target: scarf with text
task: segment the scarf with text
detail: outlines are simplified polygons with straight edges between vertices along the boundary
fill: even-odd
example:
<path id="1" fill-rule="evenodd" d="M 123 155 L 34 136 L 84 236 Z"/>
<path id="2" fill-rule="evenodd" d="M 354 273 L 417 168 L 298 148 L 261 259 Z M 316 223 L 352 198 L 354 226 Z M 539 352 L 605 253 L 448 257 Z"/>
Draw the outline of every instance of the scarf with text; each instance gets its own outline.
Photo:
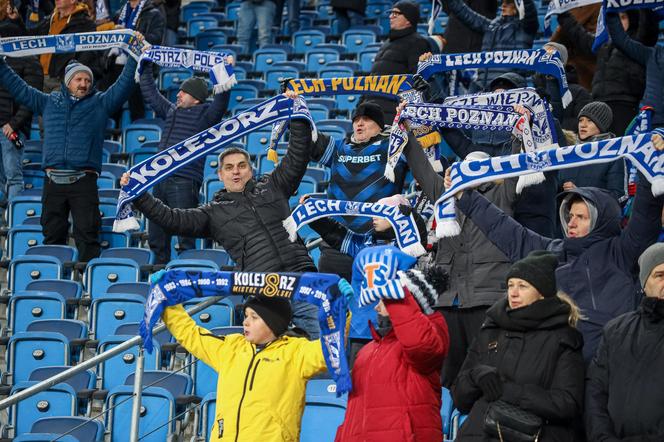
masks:
<path id="1" fill-rule="evenodd" d="M 544 19 L 544 31 L 546 36 L 550 36 L 552 32 L 551 27 L 551 16 L 558 15 L 573 9 L 602 2 L 602 0 L 550 0 Z"/>
<path id="2" fill-rule="evenodd" d="M 284 83 L 285 89 L 292 90 L 302 96 L 327 96 L 363 94 L 384 96 L 410 102 L 422 102 L 421 93 L 414 89 L 412 85 L 412 75 L 402 74 L 400 75 L 385 75 L 371 76 L 316 79 L 290 79 Z M 267 149 L 267 158 L 277 164 L 278 159 L 276 147 L 285 130 L 285 123 L 275 123 L 272 128 L 270 140 Z"/>
<path id="3" fill-rule="evenodd" d="M 131 8 L 130 1 L 127 1 L 121 9 L 118 19 L 118 25 L 122 26 L 126 29 L 135 30 L 138 20 L 147 0 L 140 0 L 135 8 Z"/>
<path id="4" fill-rule="evenodd" d="M 525 117 L 515 112 L 511 106 L 494 106 L 490 107 L 476 106 L 463 106 L 422 103 L 423 104 L 407 104 L 398 117 L 398 124 L 393 125 L 390 135 L 387 161 L 385 171 L 385 177 L 390 181 L 394 182 L 394 169 L 408 141 L 407 132 L 403 129 L 401 124 L 403 120 L 408 120 L 413 126 L 424 126 L 429 129 L 438 130 L 446 128 L 473 130 L 508 131 L 522 138 L 525 144 L 529 145 L 532 150 L 533 142 L 532 137 Z"/>
<path id="5" fill-rule="evenodd" d="M 664 193 L 664 155 L 653 147 L 651 140 L 652 132 L 642 134 L 591 142 L 540 151 L 527 152 L 519 154 L 488 158 L 482 160 L 457 162 L 452 165 L 450 175 L 452 184 L 438 200 L 435 205 L 435 213 L 438 224 L 435 232 L 439 237 L 452 236 L 460 232 L 453 204 L 448 203 L 453 200 L 455 194 L 466 189 L 476 187 L 484 183 L 537 172 L 549 171 L 609 162 L 624 158 L 630 160 L 651 184 L 652 194 L 656 196 Z M 654 132 L 664 133 L 658 129 Z"/>
<path id="6" fill-rule="evenodd" d="M 166 271 L 162 270 L 151 277 L 151 289 L 145 304 L 145 313 L 139 329 L 145 350 L 149 353 L 153 351 L 152 330 L 166 307 L 181 304 L 188 300 L 210 296 L 251 295 L 271 297 L 275 296 L 313 304 L 319 307 L 318 321 L 320 326 L 322 350 L 329 371 L 337 385 L 337 396 L 350 391 L 352 387 L 345 351 L 345 326 L 347 306 L 345 296 L 341 294 L 338 286 L 340 279 L 338 275 L 319 273 L 290 273 L 222 272 L 174 270 Z"/>
<path id="7" fill-rule="evenodd" d="M 593 52 L 595 52 L 605 43 L 609 40 L 608 30 L 606 26 L 606 13 L 611 12 L 619 12 L 634 9 L 652 9 L 655 11 L 661 11 L 664 6 L 664 0 L 603 0 L 601 9 L 600 9 L 597 21 L 595 39 L 592 48 Z"/>
<path id="8" fill-rule="evenodd" d="M 436 73 L 462 69 L 479 68 L 508 68 L 534 71 L 557 78 L 564 108 L 573 100 L 568 85 L 564 66 L 557 51 L 549 52 L 543 49 L 530 50 L 520 49 L 518 50 L 454 54 L 437 54 L 425 61 L 419 63 L 417 73 L 427 80 Z"/>
<path id="9" fill-rule="evenodd" d="M 400 249 L 409 255 L 417 257 L 426 253 L 421 240 L 413 214 L 407 216 L 402 214 L 398 206 L 389 206 L 384 204 L 308 198 L 304 203 L 297 206 L 288 218 L 283 221 L 284 228 L 288 231 L 290 240 L 295 242 L 297 229 L 318 219 L 337 216 L 361 216 L 381 218 L 387 220 L 395 231 L 396 242 Z"/>
<path id="10" fill-rule="evenodd" d="M 404 253 L 395 246 L 385 246 L 367 247 L 359 253 L 353 263 L 352 283 L 355 296 L 358 296 L 359 306 L 368 306 L 382 299 L 389 299 L 396 300 L 405 298 L 405 293 L 398 274 L 413 267 L 418 259 Z"/>
<path id="11" fill-rule="evenodd" d="M 192 136 L 173 146 L 158 153 L 134 166 L 128 171 L 130 175 L 129 183 L 121 189 L 118 205 L 116 218 L 113 229 L 120 232 L 139 228 L 138 223 L 134 218 L 130 202 L 145 192 L 150 188 L 176 171 L 206 155 L 228 145 L 234 141 L 257 129 L 281 120 L 304 119 L 310 122 L 314 136 L 316 132 L 314 123 L 303 98 L 299 97 L 294 101 L 282 95 L 278 95 Z"/>

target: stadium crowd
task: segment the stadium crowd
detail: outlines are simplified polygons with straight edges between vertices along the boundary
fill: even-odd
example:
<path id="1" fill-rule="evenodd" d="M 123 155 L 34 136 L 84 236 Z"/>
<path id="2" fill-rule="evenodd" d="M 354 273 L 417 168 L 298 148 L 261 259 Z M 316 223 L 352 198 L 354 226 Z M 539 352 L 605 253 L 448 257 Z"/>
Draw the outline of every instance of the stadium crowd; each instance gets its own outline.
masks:
<path id="1" fill-rule="evenodd" d="M 442 441 L 441 388 L 450 389 L 454 406 L 464 417 L 456 441 L 664 441 L 664 402 L 661 375 L 664 370 L 664 195 L 628 158 L 545 171 L 540 181 L 521 187 L 520 176 L 499 177 L 461 190 L 451 198 L 459 228 L 455 235 L 436 235 L 441 220 L 434 212 L 448 189 L 456 189 L 454 163 L 486 164 L 490 159 L 529 151 L 525 137 L 514 131 L 445 126 L 424 133 L 404 115 L 409 105 L 400 97 L 359 93 L 351 109 L 335 109 L 338 119 L 349 122 L 343 137 L 315 117 L 292 119 L 275 168 L 262 175 L 255 147 L 236 143 L 218 152 L 216 175 L 223 188 L 199 204 L 207 182 L 205 157 L 184 163 L 130 203 L 147 223 L 145 241 L 162 268 L 170 262 L 175 235 L 180 251 L 198 248 L 199 238 L 227 251 L 237 272 L 336 274 L 348 305 L 347 347 L 352 383 L 344 420 L 337 430 L 335 441 Z M 657 11 L 640 5 L 602 16 L 610 39 L 593 49 L 601 2 L 570 1 L 578 7 L 557 12 L 553 36 L 545 37 L 541 17 L 548 4 L 533 0 L 436 0 L 432 3 L 403 0 L 390 4 L 359 0 L 329 0 L 334 28 L 321 43 L 320 52 L 341 50 L 352 76 L 406 75 L 425 102 L 446 106 L 456 97 L 506 96 L 523 90 L 541 97 L 557 149 L 631 136 L 648 114 L 647 141 L 658 155 L 664 148 L 664 139 L 657 129 L 664 126 L 664 55 Z M 158 60 L 136 56 L 125 48 L 12 55 L 8 45 L 27 36 L 66 36 L 73 33 L 131 30 L 144 55 L 154 46 L 194 49 L 182 15 L 189 3 L 184 0 L 70 0 L 0 1 L 0 102 L 0 176 L 5 210 L 28 191 L 23 146 L 32 139 L 41 140 L 41 226 L 44 245 L 75 244 L 81 263 L 101 256 L 100 180 L 108 160 L 103 147 L 108 134 L 133 121 L 160 124 L 162 133 L 150 154 L 162 153 L 236 114 L 233 89 L 263 76 L 257 65 L 251 81 L 217 89 L 218 71 L 193 75 L 168 89 L 163 88 Z M 305 302 L 258 295 L 245 298 L 243 333 L 218 337 L 196 324 L 181 305 L 168 304 L 161 318 L 183 348 L 218 372 L 217 405 L 211 441 L 298 441 L 307 381 L 329 368 L 317 306 Z M 209 50 L 226 53 L 224 64 L 240 73 L 257 49 L 281 49 L 297 32 L 316 28 L 305 13 L 318 7 L 318 0 L 241 0 L 232 19 L 233 35 Z M 321 241 L 315 254 L 300 236 L 293 242 L 285 222 L 296 205 L 317 199 L 374 203 L 412 220 L 423 253 L 415 259 L 400 245 L 398 228 L 385 217 L 319 216 L 307 228 Z M 438 72 L 425 79 L 417 67 L 449 54 L 541 49 L 545 57 L 556 57 L 567 80 L 537 69 L 517 69 L 486 63 L 474 69 Z M 331 49 L 346 31 L 378 29 L 381 35 L 368 70 L 342 48 Z M 374 286 L 374 278 L 396 281 L 398 295 L 378 294 L 368 303 L 359 303 L 360 293 Z M 535 128 L 539 112 L 531 102 L 516 100 L 508 111 Z M 260 97 L 266 99 L 282 94 L 296 104 L 311 98 L 285 81 Z M 327 171 L 314 194 L 297 193 L 312 164 Z M 403 152 L 389 165 L 396 131 L 404 132 Z M 115 177 L 117 188 L 130 188 L 133 168 Z M 286 62 L 296 66 L 306 56 L 289 48 Z M 216 0 L 212 10 L 226 11 L 231 2 Z M 316 78 L 319 73 L 301 68 L 298 78 Z M 382 262 L 381 275 L 373 275 L 372 259 Z M 425 6 L 435 25 L 427 32 Z M 384 8 L 377 17 L 367 11 L 377 5 Z"/>

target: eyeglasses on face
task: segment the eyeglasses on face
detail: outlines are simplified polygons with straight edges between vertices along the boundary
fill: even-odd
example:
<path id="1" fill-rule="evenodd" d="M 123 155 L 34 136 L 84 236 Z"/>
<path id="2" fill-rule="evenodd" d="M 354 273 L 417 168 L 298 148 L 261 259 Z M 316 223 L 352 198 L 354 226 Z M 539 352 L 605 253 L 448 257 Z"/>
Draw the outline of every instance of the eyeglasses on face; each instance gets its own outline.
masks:
<path id="1" fill-rule="evenodd" d="M 402 15 L 404 14 L 400 11 L 396 10 L 391 10 L 393 11 L 389 11 L 389 16 L 397 16 Z"/>

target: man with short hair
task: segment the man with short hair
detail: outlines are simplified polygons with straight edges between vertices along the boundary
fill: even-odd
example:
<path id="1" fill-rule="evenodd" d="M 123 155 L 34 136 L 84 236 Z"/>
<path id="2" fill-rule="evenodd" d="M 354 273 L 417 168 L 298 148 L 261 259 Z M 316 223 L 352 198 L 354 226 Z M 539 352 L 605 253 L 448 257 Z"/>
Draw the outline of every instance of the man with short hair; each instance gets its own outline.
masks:
<path id="1" fill-rule="evenodd" d="M 212 102 L 207 104 L 208 86 L 204 78 L 192 77 L 183 82 L 177 95 L 176 105 L 170 102 L 160 94 L 154 80 L 152 62 L 144 62 L 140 83 L 141 92 L 146 101 L 155 112 L 155 116 L 165 121 L 159 145 L 160 152 L 218 123 L 222 118 L 227 109 L 230 91 L 216 94 Z M 153 195 L 169 207 L 186 209 L 198 207 L 198 196 L 203 179 L 204 157 L 179 169 L 172 175 L 158 183 L 153 190 Z M 150 249 L 155 253 L 157 264 L 166 264 L 171 258 L 171 233 L 163 230 L 158 224 L 150 222 L 148 229 Z M 180 251 L 195 248 L 194 238 L 180 237 L 178 241 Z M 229 64 L 234 61 L 230 56 Z"/>
<path id="2" fill-rule="evenodd" d="M 584 336 L 584 358 L 589 362 L 598 345 L 602 328 L 610 319 L 634 309 L 637 302 L 635 280 L 637 258 L 648 246 L 657 240 L 661 227 L 661 218 L 664 196 L 653 197 L 648 180 L 641 176 L 633 206 L 631 218 L 626 228 L 621 231 L 621 208 L 613 196 L 606 190 L 590 187 L 575 188 L 559 194 L 560 205 L 559 214 L 564 231 L 564 239 L 554 239 L 537 234 L 519 224 L 475 191 L 464 192 L 457 203 L 457 208 L 462 212 L 513 262 L 523 258 L 534 250 L 549 250 L 558 256 L 560 264 L 556 272 L 558 287 L 578 304 L 584 314 L 577 326 Z M 657 150 L 664 150 L 664 140 L 657 133 L 653 138 L 653 144 Z M 445 184 L 447 188 L 452 184 L 448 172 Z"/>
<path id="3" fill-rule="evenodd" d="M 311 137 L 311 127 L 307 122 L 297 119 L 290 122 L 289 148 L 286 154 L 272 173 L 254 179 L 250 155 L 246 150 L 232 147 L 226 149 L 220 154 L 218 175 L 225 188 L 217 193 L 210 203 L 191 209 L 172 209 L 150 194 L 145 193 L 133 201 L 134 208 L 144 214 L 148 219 L 174 234 L 191 237 L 212 238 L 227 250 L 234 262 L 238 271 L 261 272 L 315 272 L 316 268 L 301 239 L 291 242 L 282 223 L 290 214 L 289 197 L 297 191 L 310 159 Z M 293 323 L 308 333 L 310 338 L 318 338 L 317 307 L 307 303 L 293 302 L 294 312 Z M 129 174 L 125 173 L 120 183 L 125 186 L 129 181 Z"/>
<path id="4" fill-rule="evenodd" d="M 94 76 L 90 68 L 75 61 L 66 66 L 61 90 L 47 94 L 29 86 L 0 57 L 0 84 L 12 94 L 16 102 L 24 105 L 43 117 L 44 135 L 42 150 L 42 166 L 47 175 L 44 179 L 41 221 L 44 237 L 44 244 L 67 244 L 70 212 L 73 220 L 73 234 L 79 253 L 79 261 L 87 261 L 100 255 L 99 231 L 101 224 L 97 180 L 101 170 L 103 141 L 108 118 L 119 109 L 126 100 L 134 84 L 135 61 L 131 56 L 122 75 L 114 85 L 105 92 L 97 92 L 94 87 Z M 137 41 L 142 41 L 140 34 Z"/>
<path id="5" fill-rule="evenodd" d="M 657 442 L 664 440 L 664 396 L 662 392 L 662 373 L 664 369 L 664 353 L 662 347 L 664 340 L 664 243 L 655 243 L 642 253 L 638 261 L 640 269 L 639 275 L 640 285 L 645 296 L 636 311 L 626 313 L 611 321 L 604 328 L 600 345 L 589 368 L 586 392 L 586 429 L 588 440 L 614 442 L 622 441 Z"/>

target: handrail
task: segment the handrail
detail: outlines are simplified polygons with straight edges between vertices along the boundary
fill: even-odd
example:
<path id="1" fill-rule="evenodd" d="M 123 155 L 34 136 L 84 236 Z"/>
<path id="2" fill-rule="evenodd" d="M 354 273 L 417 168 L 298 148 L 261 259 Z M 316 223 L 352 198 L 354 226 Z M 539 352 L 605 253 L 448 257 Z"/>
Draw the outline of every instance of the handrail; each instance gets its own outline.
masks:
<path id="1" fill-rule="evenodd" d="M 8 397 L 0 401 L 0 411 L 5 409 L 21 401 L 50 388 L 55 385 L 81 372 L 93 367 L 106 360 L 132 347 L 141 343 L 142 338 L 138 335 L 106 351 L 76 365 L 67 370 L 53 376 Z M 186 311 L 190 315 L 197 313 L 215 303 L 224 297 L 217 296 L 204 300 Z M 153 330 L 153 335 L 157 335 L 167 329 L 163 323 L 156 326 Z"/>

